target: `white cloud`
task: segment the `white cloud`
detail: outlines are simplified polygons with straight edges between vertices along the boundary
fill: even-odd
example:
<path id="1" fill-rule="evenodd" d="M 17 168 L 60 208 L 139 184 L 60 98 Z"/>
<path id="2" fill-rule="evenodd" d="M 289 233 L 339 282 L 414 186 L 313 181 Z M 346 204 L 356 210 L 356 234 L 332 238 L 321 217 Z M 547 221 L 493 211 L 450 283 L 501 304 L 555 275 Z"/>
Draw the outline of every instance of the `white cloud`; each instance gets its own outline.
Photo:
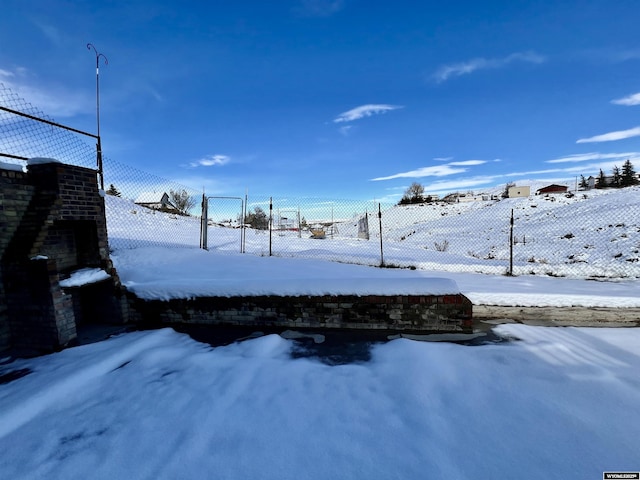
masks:
<path id="1" fill-rule="evenodd" d="M 487 163 L 487 161 L 483 160 L 465 160 L 467 161 L 462 161 L 450 162 L 449 165 L 456 166 L 472 166 L 479 165 Z"/>
<path id="2" fill-rule="evenodd" d="M 426 192 L 434 193 L 455 191 L 468 189 L 472 187 L 494 183 L 500 177 L 496 176 L 477 176 L 456 180 L 446 180 L 438 181 L 425 185 L 424 186 Z"/>
<path id="3" fill-rule="evenodd" d="M 190 162 L 189 167 L 195 168 L 201 166 L 207 167 L 214 166 L 221 166 L 226 164 L 230 162 L 230 157 L 223 155 L 209 155 L 195 162 Z"/>
<path id="4" fill-rule="evenodd" d="M 334 120 L 335 123 L 348 122 L 371 116 L 377 114 L 382 114 L 392 110 L 403 108 L 403 106 L 390 105 L 386 104 L 366 104 L 342 113 L 337 116 Z"/>
<path id="5" fill-rule="evenodd" d="M 592 153 L 579 154 L 571 155 L 550 160 L 546 161 L 545 163 L 571 163 L 587 161 L 598 160 L 610 159 L 636 157 L 634 156 L 640 155 L 640 153 L 636 152 L 614 153 L 604 154 L 596 152 L 590 152 Z"/>
<path id="6" fill-rule="evenodd" d="M 428 167 L 424 167 L 414 170 L 400 173 L 384 177 L 379 177 L 371 179 L 371 181 L 376 181 L 389 180 L 399 178 L 417 178 L 433 176 L 439 177 L 451 175 L 459 173 L 463 173 L 467 170 L 463 168 L 453 168 L 448 164 L 442 165 Z"/>
<path id="7" fill-rule="evenodd" d="M 603 142 L 620 140 L 635 137 L 640 135 L 640 127 L 636 127 L 626 130 L 616 131 L 577 140 L 576 143 L 586 143 Z"/>
<path id="8" fill-rule="evenodd" d="M 441 66 L 431 77 L 438 83 L 444 82 L 450 78 L 472 73 L 477 70 L 486 69 L 491 69 L 500 68 L 514 62 L 522 62 L 538 64 L 542 63 L 546 61 L 545 57 L 534 52 L 516 52 L 502 58 L 477 58 L 464 62 Z"/>
<path id="9" fill-rule="evenodd" d="M 614 100 L 613 99 L 611 103 L 621 105 L 629 106 L 640 105 L 640 93 L 636 93 L 625 97 Z"/>
<path id="10" fill-rule="evenodd" d="M 384 177 L 379 177 L 371 179 L 371 181 L 376 181 L 389 180 L 399 178 L 419 178 L 432 176 L 437 177 L 452 175 L 466 172 L 468 168 L 461 168 L 459 167 L 477 166 L 488 162 L 484 160 L 468 160 L 464 161 L 455 161 L 444 164 L 421 168 Z M 437 160 L 445 160 L 443 159 L 434 159 Z"/>

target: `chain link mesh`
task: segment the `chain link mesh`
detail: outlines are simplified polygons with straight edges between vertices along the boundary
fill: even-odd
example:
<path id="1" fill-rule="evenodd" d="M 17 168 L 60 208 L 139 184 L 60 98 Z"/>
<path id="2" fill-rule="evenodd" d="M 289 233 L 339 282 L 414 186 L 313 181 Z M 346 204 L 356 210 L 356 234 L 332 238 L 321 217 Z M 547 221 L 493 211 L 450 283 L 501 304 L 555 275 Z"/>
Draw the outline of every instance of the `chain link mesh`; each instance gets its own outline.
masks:
<path id="1" fill-rule="evenodd" d="M 640 278 L 640 187 L 635 186 L 626 191 L 616 190 L 582 192 L 577 195 L 565 194 L 534 195 L 530 197 L 468 202 L 437 202 L 409 205 L 397 205 L 347 200 L 301 199 L 257 198 L 249 199 L 249 209 L 257 207 L 267 215 L 271 212 L 271 231 L 266 223 L 260 228 L 248 228 L 245 237 L 245 252 L 260 255 L 312 258 L 358 264 L 454 272 L 468 272 L 505 275 L 538 275 L 581 278 Z M 233 225 L 228 221 L 210 221 L 208 247 L 219 250 L 235 250 L 239 247 L 228 232 Z M 621 203 L 616 209 L 610 208 L 613 203 Z M 628 196 L 626 204 L 620 201 Z"/>
<path id="2" fill-rule="evenodd" d="M 263 256 L 300 257 L 368 265 L 456 272 L 617 279 L 640 278 L 640 186 L 621 189 L 593 190 L 562 194 L 534 195 L 524 198 L 500 199 L 494 198 L 465 202 L 458 198 L 451 202 L 438 201 L 419 204 L 402 205 L 365 201 L 312 198 L 288 198 L 254 194 L 242 197 L 208 197 L 207 248 L 221 252 L 240 252 Z M 104 157 L 103 162 L 109 242 L 113 250 L 146 246 L 171 246 L 197 248 L 201 241 L 202 192 Z M 67 163 L 94 168 L 96 163 L 95 147 L 77 134 L 0 111 L 0 153 L 28 158 L 38 156 L 51 157 Z M 41 118 L 49 118 L 0 83 L 0 105 Z M 17 163 L 21 161 L 4 156 L 2 162 Z"/>

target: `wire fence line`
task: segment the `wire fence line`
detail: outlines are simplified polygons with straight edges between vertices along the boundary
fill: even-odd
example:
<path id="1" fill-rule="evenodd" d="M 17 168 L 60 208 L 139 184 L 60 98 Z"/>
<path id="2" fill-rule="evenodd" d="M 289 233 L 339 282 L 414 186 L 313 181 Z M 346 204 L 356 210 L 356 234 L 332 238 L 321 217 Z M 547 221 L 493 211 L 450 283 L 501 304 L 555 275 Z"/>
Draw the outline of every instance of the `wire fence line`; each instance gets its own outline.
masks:
<path id="1" fill-rule="evenodd" d="M 229 233 L 242 226 L 232 220 L 216 222 L 209 220 L 208 248 L 222 251 L 242 251 L 253 254 L 311 258 L 368 265 L 459 272 L 472 272 L 506 275 L 523 275 L 527 274 L 585 278 L 640 278 L 640 186 L 621 190 L 588 191 L 578 194 L 544 195 L 463 203 L 435 202 L 413 205 L 397 205 L 351 200 L 254 198 L 248 201 L 266 215 L 268 222 L 245 224 L 244 246 L 239 245 L 243 236 Z"/>
<path id="2" fill-rule="evenodd" d="M 109 243 L 112 250 L 146 247 L 206 247 L 209 251 L 325 260 L 366 265 L 457 272 L 474 272 L 490 274 L 539 275 L 602 279 L 640 279 L 640 186 L 619 189 L 576 190 L 555 194 L 530 195 L 519 198 L 503 198 L 495 194 L 451 197 L 445 200 L 401 205 L 365 200 L 284 197 L 276 195 L 241 194 L 233 197 L 216 196 L 143 171 L 105 156 L 102 160 Z M 77 134 L 25 118 L 13 116 L 0 111 L 0 162 L 24 163 L 23 158 L 42 156 L 89 168 L 96 168 L 95 146 Z M 48 117 L 0 83 L 0 105 L 41 118 Z"/>
<path id="3" fill-rule="evenodd" d="M 143 171 L 116 161 L 106 156 L 101 157 L 99 166 L 97 161 L 96 146 L 86 137 L 98 137 L 60 124 L 0 82 L 0 163 L 16 165 L 26 169 L 28 160 L 37 157 L 52 158 L 63 163 L 96 170 L 98 183 L 107 193 L 127 200 L 133 204 L 140 204 L 155 208 L 155 211 L 184 215 L 192 208 L 193 201 L 201 192 L 176 182 Z M 108 212 L 108 226 L 125 240 L 124 245 L 144 245 L 147 240 L 135 238 L 135 229 L 130 233 L 122 232 L 122 228 L 114 221 L 110 221 Z M 183 239 L 179 232 L 172 237 L 179 242 L 188 240 L 190 234 L 185 233 Z M 162 198 L 165 192 L 169 198 L 173 192 L 177 201 Z M 119 237 L 114 237 L 115 244 L 123 244 Z M 175 206 L 180 201 L 187 202 Z"/>
<path id="4" fill-rule="evenodd" d="M 9 163 L 23 164 L 26 159 L 37 157 L 55 158 L 64 163 L 96 169 L 96 149 L 78 134 L 64 128 L 60 128 L 51 124 L 55 121 L 0 82 L 0 107 L 4 107 L 0 112 L 0 160 Z M 15 114 L 9 110 L 17 111 L 34 118 L 30 118 Z M 37 118 L 43 121 L 33 120 Z"/>

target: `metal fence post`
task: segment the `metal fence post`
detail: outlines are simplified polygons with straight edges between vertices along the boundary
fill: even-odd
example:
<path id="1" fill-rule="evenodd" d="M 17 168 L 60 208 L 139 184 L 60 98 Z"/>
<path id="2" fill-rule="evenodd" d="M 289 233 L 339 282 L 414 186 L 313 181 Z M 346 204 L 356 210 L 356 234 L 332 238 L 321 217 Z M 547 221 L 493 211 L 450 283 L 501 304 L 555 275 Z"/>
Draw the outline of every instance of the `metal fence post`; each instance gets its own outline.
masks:
<path id="1" fill-rule="evenodd" d="M 378 215 L 379 221 L 380 243 L 380 253 L 381 261 L 380 266 L 384 268 L 384 263 L 383 244 L 382 223 L 381 205 L 382 204 L 378 203 Z"/>
<path id="2" fill-rule="evenodd" d="M 208 199 L 203 192 L 202 200 L 201 231 L 200 248 L 208 250 Z"/>
<path id="3" fill-rule="evenodd" d="M 272 256 L 272 233 L 273 213 L 273 208 L 272 197 L 270 197 L 269 212 L 269 256 Z"/>
<path id="4" fill-rule="evenodd" d="M 248 198 L 248 189 L 245 193 L 245 198 L 242 215 L 241 234 L 242 232 L 242 242 L 241 253 L 245 253 L 246 243 L 246 225 Z"/>
<path id="5" fill-rule="evenodd" d="M 509 276 L 513 276 L 513 256 L 514 234 L 514 209 L 511 209 L 510 228 L 510 259 L 509 270 L 507 274 Z"/>

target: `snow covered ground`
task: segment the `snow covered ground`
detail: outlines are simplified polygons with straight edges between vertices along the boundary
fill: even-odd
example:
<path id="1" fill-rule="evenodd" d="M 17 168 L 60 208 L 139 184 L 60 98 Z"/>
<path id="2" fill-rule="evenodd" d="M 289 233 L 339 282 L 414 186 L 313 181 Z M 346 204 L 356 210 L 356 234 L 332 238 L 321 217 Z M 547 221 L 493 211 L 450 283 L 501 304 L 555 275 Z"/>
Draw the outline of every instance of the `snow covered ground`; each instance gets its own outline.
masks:
<path id="1" fill-rule="evenodd" d="M 310 339 L 295 340 L 269 335 L 214 348 L 169 329 L 130 333 L 35 359 L 0 359 L 0 478 L 21 480 L 82 478 L 103 479 L 446 479 L 598 479 L 606 471 L 640 471 L 640 328 L 551 328 L 511 324 L 493 327 L 499 339 L 475 346 L 400 339 L 368 345 L 369 358 L 331 365 Z M 330 242 L 300 239 L 300 245 L 319 245 L 316 259 L 259 256 L 263 243 L 246 243 L 259 255 L 237 254 L 239 231 L 220 228 L 210 233 L 217 243 L 209 252 L 197 249 L 198 221 L 146 211 L 123 200 L 107 197 L 110 244 L 120 277 L 130 290 L 147 299 L 256 293 L 319 294 L 349 290 L 357 292 L 403 292 L 459 289 L 477 304 L 527 305 L 640 306 L 637 280 L 631 278 L 602 281 L 534 275 L 516 277 L 447 271 L 447 260 L 463 257 L 455 253 L 433 252 L 441 268 L 387 269 L 325 261 L 332 253 Z M 335 245 L 366 261 L 360 241 L 346 238 Z M 101 278 L 100 271 L 80 271 L 68 281 L 73 285 Z M 407 253 L 399 247 L 396 259 Z"/>
<path id="2" fill-rule="evenodd" d="M 509 226 L 512 209 L 514 213 L 514 274 L 519 275 L 560 276 L 574 278 L 640 279 L 640 186 L 622 189 L 581 192 L 570 198 L 563 195 L 536 196 L 498 201 L 449 204 L 429 204 L 387 208 L 382 211 L 383 252 L 385 264 L 436 271 L 482 273 L 504 275 L 509 267 Z M 274 255 L 284 257 L 301 257 L 378 266 L 381 261 L 379 223 L 369 204 L 362 204 L 360 212 L 351 219 L 335 223 L 336 233 L 323 240 L 313 240 L 307 231 L 299 238 L 297 232 L 274 232 L 271 239 L 271 250 Z M 144 209 L 122 199 L 107 197 L 107 216 L 111 248 L 119 249 L 153 244 L 167 246 L 182 245 L 195 246 L 199 245 L 199 221 L 195 218 L 172 216 Z M 220 227 L 210 227 L 208 234 L 210 250 L 240 252 L 240 230 Z M 249 230 L 246 235 L 245 252 L 258 255 L 268 255 L 270 238 L 266 231 Z M 358 239 L 358 216 L 363 216 L 368 206 L 371 241 Z"/>
<path id="3" fill-rule="evenodd" d="M 496 328 L 497 334 L 522 340 L 479 346 L 419 342 L 403 339 L 372 345 L 370 361 L 330 366 L 315 357 L 292 358 L 296 342 L 272 335 L 212 349 L 170 329 L 125 334 L 100 343 L 73 348 L 46 357 L 17 361 L 2 367 L 32 373 L 0 386 L 0 477 L 15 480 L 87 478 L 98 479 L 434 479 L 599 479 L 604 471 L 640 471 L 640 380 L 640 329 L 553 328 L 504 325 Z"/>
<path id="4" fill-rule="evenodd" d="M 113 261 L 124 284 L 139 297 L 164 299 L 200 296 L 268 294 L 311 295 L 350 293 L 396 294 L 437 293 L 444 288 L 451 290 L 450 281 L 476 305 L 527 306 L 640 307 L 639 282 L 635 277 L 598 278 L 614 269 L 597 266 L 606 263 L 608 245 L 613 242 L 607 237 L 603 248 L 594 248 L 592 269 L 601 273 L 596 280 L 580 278 L 581 264 L 556 264 L 554 268 L 575 268 L 568 277 L 524 274 L 513 277 L 504 276 L 505 262 L 409 247 L 408 241 L 388 242 L 384 258 L 390 263 L 418 266 L 415 270 L 391 268 L 381 269 L 363 265 L 379 265 L 379 240 L 358 240 L 356 228 L 351 222 L 339 227 L 340 236 L 333 239 L 316 240 L 290 232 L 286 238 L 274 233 L 274 250 L 277 256 L 268 257 L 268 232 L 248 230 L 246 236 L 246 254 L 240 254 L 240 229 L 209 227 L 209 251 L 199 250 L 199 219 L 155 212 L 119 198 L 106 196 L 109 238 Z M 605 208 L 624 198 L 635 208 L 626 223 L 627 240 L 640 246 L 640 189 L 628 189 L 624 195 L 618 190 L 590 192 L 593 201 L 562 198 L 556 201 L 536 199 L 541 205 L 558 207 L 550 211 L 558 220 L 554 227 L 559 231 L 567 231 L 576 219 L 558 212 L 574 202 L 583 209 L 582 222 L 587 225 L 619 220 L 609 215 L 603 220 Z M 424 216 L 432 207 L 413 206 L 385 211 L 385 224 L 397 226 L 389 233 L 400 237 L 409 228 L 436 231 L 425 227 L 432 221 Z M 447 216 L 437 213 L 437 217 L 458 219 L 451 228 L 462 228 L 470 223 L 455 212 L 464 210 L 475 219 L 479 211 L 495 211 L 480 222 L 490 228 L 497 208 L 511 212 L 509 200 L 491 204 L 474 203 L 452 205 Z M 468 232 L 456 231 L 462 239 L 470 237 Z M 623 266 L 640 266 L 640 262 L 625 262 Z M 454 239 L 452 230 L 441 237 Z M 530 199 L 514 199 L 522 204 L 528 204 Z M 549 249 L 558 249 L 550 239 Z M 592 239 L 595 246 L 604 244 Z M 530 241 L 539 246 L 544 243 Z"/>

